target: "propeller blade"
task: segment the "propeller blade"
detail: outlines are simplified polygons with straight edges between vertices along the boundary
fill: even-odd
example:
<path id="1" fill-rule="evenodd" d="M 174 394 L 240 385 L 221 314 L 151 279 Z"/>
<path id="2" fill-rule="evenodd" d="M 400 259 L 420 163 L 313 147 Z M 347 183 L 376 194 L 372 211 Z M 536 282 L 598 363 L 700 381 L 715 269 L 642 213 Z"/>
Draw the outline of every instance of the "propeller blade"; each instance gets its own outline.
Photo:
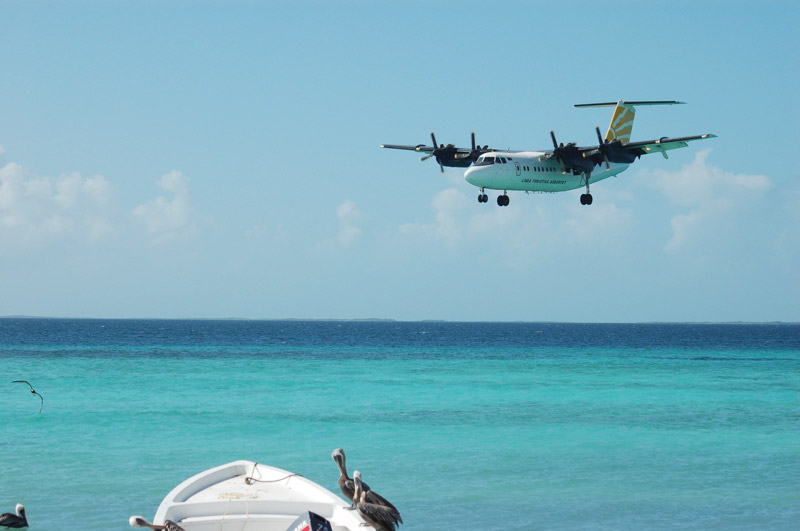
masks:
<path id="1" fill-rule="evenodd" d="M 475 136 L 474 130 L 471 134 L 471 139 L 472 151 L 475 151 L 476 149 Z"/>
<path id="2" fill-rule="evenodd" d="M 421 158 L 420 159 L 421 162 L 426 160 L 434 156 L 433 154 L 430 154 L 426 156 Z"/>
<path id="3" fill-rule="evenodd" d="M 431 136 L 433 144 L 433 148 L 435 149 L 438 149 L 438 145 L 437 143 L 433 132 L 431 132 Z"/>
<path id="4" fill-rule="evenodd" d="M 444 173 L 443 165 L 440 163 L 439 162 L 441 173 Z"/>
<path id="5" fill-rule="evenodd" d="M 558 148 L 558 146 L 555 135 L 553 130 L 551 130 L 550 133 L 551 138 L 554 146 L 554 148 Z"/>
<path id="6" fill-rule="evenodd" d="M 608 143 L 603 140 L 599 126 L 596 126 L 596 132 L 599 144 L 600 152 L 601 150 L 607 171 L 610 168 L 609 160 L 606 153 L 606 151 L 602 148 Z"/>

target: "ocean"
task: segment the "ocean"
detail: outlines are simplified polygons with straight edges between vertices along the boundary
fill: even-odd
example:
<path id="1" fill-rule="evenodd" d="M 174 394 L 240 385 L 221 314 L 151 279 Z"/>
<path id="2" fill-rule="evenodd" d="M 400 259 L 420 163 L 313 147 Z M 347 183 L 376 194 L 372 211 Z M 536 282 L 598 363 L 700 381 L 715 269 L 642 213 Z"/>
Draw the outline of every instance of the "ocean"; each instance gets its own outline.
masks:
<path id="1" fill-rule="evenodd" d="M 0 513 L 25 503 L 32 530 L 128 530 L 127 517 L 139 513 L 151 520 L 161 499 L 178 483 L 203 470 L 238 459 L 248 459 L 297 472 L 338 493 L 332 449 L 345 448 L 349 473 L 360 469 L 365 481 L 399 508 L 407 530 L 620 529 L 798 529 L 800 525 L 800 324 L 607 324 L 326 321 L 96 320 L 0 318 L 0 471 Z M 45 399 L 41 415 L 40 402 L 20 380 L 28 380 Z"/>

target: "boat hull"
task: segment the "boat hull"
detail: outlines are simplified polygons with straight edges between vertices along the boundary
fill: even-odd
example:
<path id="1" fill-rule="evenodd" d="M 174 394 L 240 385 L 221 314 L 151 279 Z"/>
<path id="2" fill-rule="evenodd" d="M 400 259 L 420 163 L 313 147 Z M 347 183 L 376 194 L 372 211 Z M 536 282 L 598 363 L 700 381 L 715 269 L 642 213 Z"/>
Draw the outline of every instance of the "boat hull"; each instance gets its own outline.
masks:
<path id="1" fill-rule="evenodd" d="M 172 520 L 189 531 L 285 531 L 303 513 L 311 511 L 327 519 L 331 524 L 333 531 L 359 531 L 367 529 L 357 512 L 348 510 L 349 503 L 318 484 L 292 472 L 245 460 L 240 460 L 207 470 L 188 479 L 176 487 L 164 498 L 155 515 L 154 524 L 163 525 L 166 520 Z"/>

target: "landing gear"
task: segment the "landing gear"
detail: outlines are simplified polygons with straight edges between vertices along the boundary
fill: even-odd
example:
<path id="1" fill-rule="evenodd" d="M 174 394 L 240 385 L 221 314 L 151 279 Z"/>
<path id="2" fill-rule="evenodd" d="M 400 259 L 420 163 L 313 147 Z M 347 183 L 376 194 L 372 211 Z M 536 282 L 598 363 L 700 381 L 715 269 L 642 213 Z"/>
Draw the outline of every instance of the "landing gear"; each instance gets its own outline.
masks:
<path id="1" fill-rule="evenodd" d="M 591 174 L 585 172 L 583 180 L 585 184 L 586 190 L 586 194 L 581 194 L 580 201 L 581 205 L 591 205 L 593 201 L 592 195 L 591 195 L 589 187 L 589 182 Z"/>
<path id="2" fill-rule="evenodd" d="M 501 195 L 497 197 L 497 204 L 502 207 L 504 206 L 508 206 L 510 202 L 510 198 L 504 192 L 504 195 Z"/>
<path id="3" fill-rule="evenodd" d="M 479 194 L 478 197 L 478 202 L 480 203 L 484 203 L 488 202 L 488 195 L 484 194 Z"/>

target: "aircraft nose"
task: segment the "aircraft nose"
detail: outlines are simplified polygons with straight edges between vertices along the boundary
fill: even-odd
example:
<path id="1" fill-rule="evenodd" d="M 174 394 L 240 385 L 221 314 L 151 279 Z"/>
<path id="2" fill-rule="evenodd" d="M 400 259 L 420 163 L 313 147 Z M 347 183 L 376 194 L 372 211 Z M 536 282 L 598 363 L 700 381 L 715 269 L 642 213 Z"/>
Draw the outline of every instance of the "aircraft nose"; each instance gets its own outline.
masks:
<path id="1" fill-rule="evenodd" d="M 464 176 L 466 181 L 471 184 L 474 184 L 475 175 L 477 168 L 473 166 L 471 166 L 465 171 L 465 175 Z"/>

